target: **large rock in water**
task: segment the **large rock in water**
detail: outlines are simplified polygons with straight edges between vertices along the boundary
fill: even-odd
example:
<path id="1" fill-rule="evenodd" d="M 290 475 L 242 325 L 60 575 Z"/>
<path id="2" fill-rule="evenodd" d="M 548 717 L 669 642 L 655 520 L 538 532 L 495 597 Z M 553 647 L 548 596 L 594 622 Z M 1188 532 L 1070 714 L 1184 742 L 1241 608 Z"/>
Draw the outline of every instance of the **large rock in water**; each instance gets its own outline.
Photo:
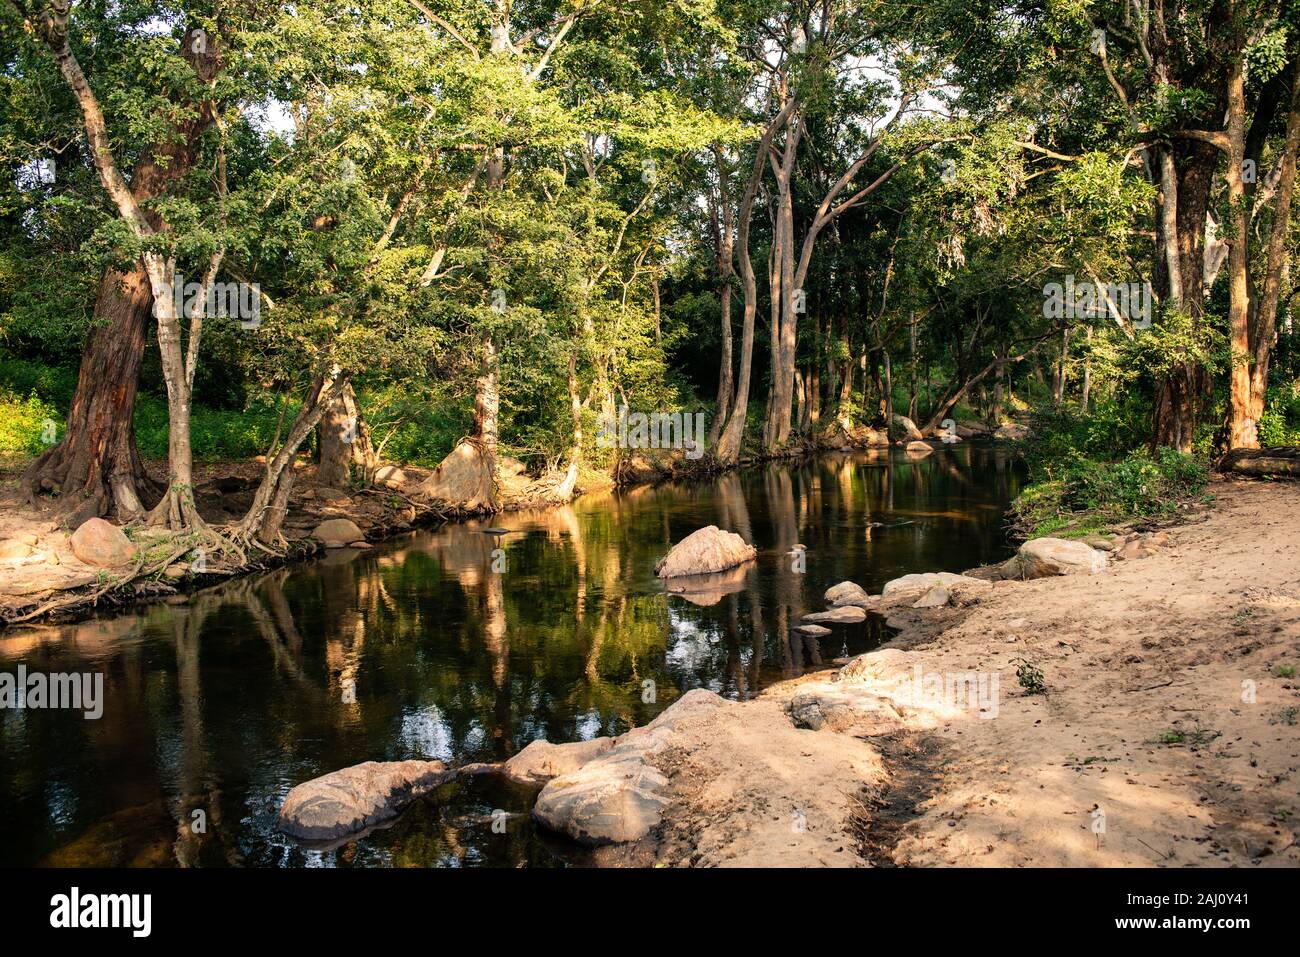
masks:
<path id="1" fill-rule="evenodd" d="M 313 532 L 313 537 L 328 545 L 346 545 L 356 541 L 364 539 L 364 533 L 355 523 L 347 519 L 336 518 L 325 521 L 319 524 Z"/>
<path id="2" fill-rule="evenodd" d="M 575 772 L 587 763 L 611 750 L 615 742 L 613 738 L 602 737 L 594 739 L 563 744 L 553 744 L 543 739 L 535 740 L 505 762 L 501 770 L 510 780 L 523 784 L 543 784 L 556 777 Z"/>
<path id="3" fill-rule="evenodd" d="M 533 817 L 542 825 L 590 846 L 639 840 L 659 824 L 668 801 L 666 790 L 669 779 L 652 763 L 668 743 L 674 728 L 682 721 L 729 705 L 724 699 L 704 689 L 695 689 L 684 695 L 649 724 L 620 736 L 611 750 L 583 765 L 579 770 L 555 778 L 545 785 L 534 804 Z"/>
<path id="4" fill-rule="evenodd" d="M 128 563 L 135 557 L 136 549 L 121 529 L 100 518 L 91 518 L 78 527 L 71 537 L 71 547 L 74 554 L 79 560 L 87 564 L 102 567 L 115 567 Z"/>
<path id="5" fill-rule="evenodd" d="M 279 827 L 293 836 L 309 840 L 332 840 L 357 832 L 394 816 L 409 802 L 433 790 L 457 775 L 440 761 L 409 760 L 398 762 L 368 762 L 324 775 L 298 785 L 289 792 L 279 813 Z"/>
<path id="6" fill-rule="evenodd" d="M 803 615 L 802 620 L 806 622 L 817 623 L 829 622 L 834 623 L 856 623 L 866 620 L 867 612 L 860 606 L 846 604 L 832 608 L 831 610 Z"/>
<path id="7" fill-rule="evenodd" d="M 829 588 L 824 594 L 824 601 L 833 606 L 842 606 L 849 605 L 861 607 L 868 607 L 874 600 L 861 586 L 849 581 L 845 581 Z"/>
<path id="8" fill-rule="evenodd" d="M 936 573 L 918 573 L 905 575 L 887 582 L 882 589 L 882 597 L 889 597 L 894 595 L 919 592 L 927 592 L 936 586 L 971 585 L 977 588 L 989 586 L 989 582 L 953 573 L 940 572 Z"/>
<path id="9" fill-rule="evenodd" d="M 1107 566 L 1107 553 L 1093 548 L 1084 542 L 1046 537 L 1031 540 L 1023 544 L 1016 555 L 1001 566 L 1001 573 L 1005 579 L 1032 579 L 1071 574 L 1094 574 L 1104 571 Z"/>
<path id="10" fill-rule="evenodd" d="M 755 558 L 757 549 L 745 542 L 738 534 L 721 530 L 715 526 L 709 526 L 693 533 L 674 546 L 667 555 L 656 564 L 655 571 L 659 578 L 664 579 L 692 575 L 710 574 L 725 571 Z"/>

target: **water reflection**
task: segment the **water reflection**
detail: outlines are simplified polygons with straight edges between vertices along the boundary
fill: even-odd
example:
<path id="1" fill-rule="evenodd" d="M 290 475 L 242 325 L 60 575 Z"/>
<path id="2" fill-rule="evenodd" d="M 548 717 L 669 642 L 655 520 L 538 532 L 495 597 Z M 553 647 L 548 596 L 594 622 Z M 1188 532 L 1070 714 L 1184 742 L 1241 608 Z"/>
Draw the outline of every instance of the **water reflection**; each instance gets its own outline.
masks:
<path id="1" fill-rule="evenodd" d="M 792 631 L 830 585 L 848 578 L 873 589 L 907 571 L 963 569 L 1007 556 L 1001 514 L 1022 481 L 1016 464 L 1000 449 L 962 446 L 916 460 L 886 452 L 835 456 L 723 476 L 713 483 L 649 488 L 579 499 L 571 508 L 494 517 L 504 535 L 487 534 L 487 521 L 414 534 L 370 551 L 337 550 L 312 564 L 226 584 L 189 599 L 71 625 L 29 628 L 0 636 L 0 669 L 104 673 L 106 710 L 98 722 L 70 712 L 0 711 L 0 864 L 111 865 L 546 865 L 573 862 L 572 849 L 535 832 L 527 819 L 528 793 L 488 778 L 455 785 L 365 839 L 328 851 L 305 849 L 275 831 L 274 814 L 289 787 L 314 775 L 362 761 L 426 757 L 458 762 L 503 759 L 538 737 L 561 741 L 620 733 L 649 720 L 687 689 L 701 686 L 741 699 L 779 679 L 871 647 L 881 639 L 879 621 L 837 626 L 822 640 Z M 670 543 L 709 523 L 736 531 L 759 548 L 758 561 L 682 596 L 667 594 L 652 569 Z M 491 812 L 498 807 L 515 813 L 505 834 L 491 833 Z M 790 553 L 796 543 L 807 546 L 803 572 Z"/>

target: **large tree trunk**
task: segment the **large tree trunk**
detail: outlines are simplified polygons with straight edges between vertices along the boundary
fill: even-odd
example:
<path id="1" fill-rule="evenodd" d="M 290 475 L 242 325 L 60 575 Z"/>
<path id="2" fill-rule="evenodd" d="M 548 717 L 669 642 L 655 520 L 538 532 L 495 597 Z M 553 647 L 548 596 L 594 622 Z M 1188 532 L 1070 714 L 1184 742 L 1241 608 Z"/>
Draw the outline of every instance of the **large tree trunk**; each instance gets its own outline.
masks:
<path id="1" fill-rule="evenodd" d="M 483 351 L 481 372 L 476 382 L 473 433 L 461 440 L 419 488 L 419 493 L 430 500 L 448 505 L 467 513 L 495 512 L 500 508 L 495 478 L 498 437 L 499 391 L 499 362 L 495 346 L 489 334 L 482 339 Z"/>
<path id="2" fill-rule="evenodd" d="M 349 483 L 353 465 L 361 470 L 363 477 L 368 479 L 378 464 L 368 425 L 362 420 L 355 392 L 349 382 L 326 409 L 316 428 L 320 459 L 317 474 L 317 481 L 324 485 L 335 488 L 345 488 Z"/>
<path id="3" fill-rule="evenodd" d="M 55 493 L 66 524 L 74 528 L 92 516 L 111 516 L 122 522 L 139 519 L 162 491 L 145 473 L 135 441 L 133 419 L 140 369 L 153 312 L 151 287 L 142 263 L 126 273 L 106 270 L 100 281 L 92 321 L 63 440 L 37 458 L 26 471 L 22 480 L 33 502 L 42 493 Z M 192 169 L 201 138 L 214 120 L 209 110 L 200 109 L 143 153 L 132 174 L 130 192 L 138 205 L 162 196 Z M 185 33 L 180 52 L 203 82 L 210 82 L 220 67 L 219 44 L 205 45 L 196 53 L 192 39 L 196 26 Z M 161 228 L 161 220 L 150 210 L 143 213 L 151 228 Z"/>
<path id="4" fill-rule="evenodd" d="M 67 525 L 73 529 L 92 516 L 111 516 L 122 522 L 138 519 L 160 494 L 160 488 L 145 473 L 135 441 L 132 417 L 153 299 L 142 265 L 125 274 L 109 270 L 102 276 L 94 312 L 94 323 L 88 338 L 63 440 L 33 460 L 22 478 L 31 500 L 44 493 L 56 495 Z"/>

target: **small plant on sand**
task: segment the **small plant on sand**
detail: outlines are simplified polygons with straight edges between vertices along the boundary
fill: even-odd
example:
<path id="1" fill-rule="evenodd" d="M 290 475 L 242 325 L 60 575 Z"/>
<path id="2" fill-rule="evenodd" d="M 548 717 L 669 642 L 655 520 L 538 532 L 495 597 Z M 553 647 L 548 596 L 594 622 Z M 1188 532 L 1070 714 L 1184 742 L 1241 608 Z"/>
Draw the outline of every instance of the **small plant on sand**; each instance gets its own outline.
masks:
<path id="1" fill-rule="evenodd" d="M 1221 732 L 1215 730 L 1202 728 L 1198 723 L 1192 731 L 1186 731 L 1182 729 L 1169 729 L 1162 733 L 1153 743 L 1169 746 L 1185 746 L 1192 750 L 1197 750 L 1221 736 Z"/>
<path id="2" fill-rule="evenodd" d="M 1270 724 L 1282 724 L 1290 726 L 1295 726 L 1298 722 L 1298 715 L 1300 713 L 1296 707 L 1289 707 L 1280 711 L 1275 718 L 1270 720 Z"/>
<path id="3" fill-rule="evenodd" d="M 1272 673 L 1275 677 L 1284 678 L 1293 678 L 1296 674 L 1296 670 L 1295 666 L 1289 665 L 1277 665 L 1272 669 Z"/>
<path id="4" fill-rule="evenodd" d="M 1045 694 L 1047 690 L 1044 675 L 1041 669 L 1023 657 L 1013 658 L 1011 663 L 1017 665 L 1016 673 L 1019 684 L 1026 695 Z"/>

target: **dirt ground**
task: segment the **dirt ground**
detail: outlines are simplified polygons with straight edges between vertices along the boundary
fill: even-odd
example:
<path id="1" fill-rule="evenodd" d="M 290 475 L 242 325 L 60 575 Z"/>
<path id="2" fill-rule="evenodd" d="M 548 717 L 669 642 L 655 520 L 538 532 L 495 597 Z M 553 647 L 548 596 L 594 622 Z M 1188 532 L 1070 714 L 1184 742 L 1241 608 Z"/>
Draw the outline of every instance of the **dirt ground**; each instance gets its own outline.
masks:
<path id="1" fill-rule="evenodd" d="M 625 859 L 660 866 L 766 865 L 1057 866 L 1300 866 L 1295 827 L 1300 805 L 1300 530 L 1300 484 L 1227 479 L 1213 483 L 1214 506 L 1158 538 L 1149 557 L 1111 561 L 1106 572 L 954 589 L 954 607 L 913 610 L 915 596 L 878 605 L 901 633 L 883 649 L 864 656 L 839 673 L 821 673 L 773 687 L 757 699 L 720 709 L 706 722 L 686 725 L 660 763 L 670 778 L 671 803 L 660 833 Z M 927 675 L 982 674 L 988 692 L 996 674 L 998 695 L 960 699 L 915 693 Z M 1027 693 L 1016 676 L 1021 659 L 1042 671 L 1043 693 Z"/>

